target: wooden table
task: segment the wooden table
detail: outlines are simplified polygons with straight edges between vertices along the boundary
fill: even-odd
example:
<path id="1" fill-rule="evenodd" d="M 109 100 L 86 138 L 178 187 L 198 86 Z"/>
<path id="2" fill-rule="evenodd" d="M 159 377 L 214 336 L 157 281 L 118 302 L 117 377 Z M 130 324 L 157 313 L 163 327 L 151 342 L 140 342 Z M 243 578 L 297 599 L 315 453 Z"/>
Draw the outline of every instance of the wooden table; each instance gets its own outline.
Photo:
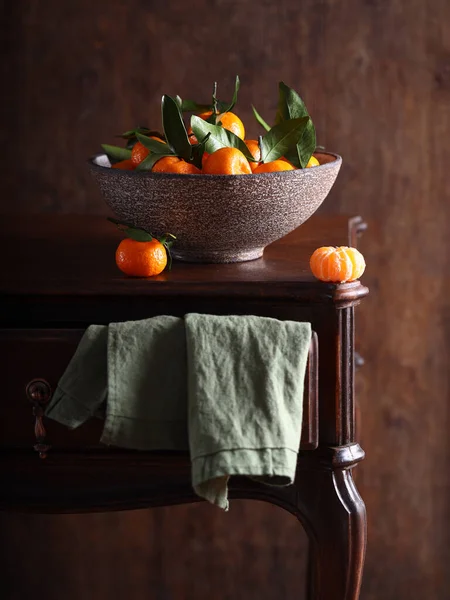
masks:
<path id="1" fill-rule="evenodd" d="M 308 586 L 311 600 L 355 600 L 359 595 L 366 540 L 365 506 L 355 487 L 351 469 L 365 456 L 355 437 L 354 360 L 354 307 L 369 291 L 359 282 L 337 285 L 317 282 L 310 273 L 308 263 L 312 251 L 320 245 L 356 245 L 357 236 L 365 227 L 360 218 L 313 216 L 304 226 L 268 248 L 261 260 L 231 265 L 197 265 L 176 263 L 171 271 L 152 279 L 134 279 L 123 277 L 114 264 L 114 252 L 121 234 L 102 217 L 42 216 L 2 218 L 2 246 L 8 250 L 0 280 L 0 360 L 4 390 L 0 404 L 0 509 L 48 513 L 102 511 L 167 505 L 198 501 L 191 487 L 188 455 L 164 452 L 133 452 L 100 446 L 101 421 L 92 420 L 73 432 L 42 418 L 43 409 L 88 324 L 148 318 L 159 314 L 183 315 L 191 311 L 215 314 L 251 314 L 311 322 L 314 333 L 309 355 L 304 398 L 304 421 L 295 485 L 284 488 L 268 487 L 241 477 L 231 480 L 230 498 L 255 498 L 279 505 L 299 518 L 311 541 L 312 558 Z"/>

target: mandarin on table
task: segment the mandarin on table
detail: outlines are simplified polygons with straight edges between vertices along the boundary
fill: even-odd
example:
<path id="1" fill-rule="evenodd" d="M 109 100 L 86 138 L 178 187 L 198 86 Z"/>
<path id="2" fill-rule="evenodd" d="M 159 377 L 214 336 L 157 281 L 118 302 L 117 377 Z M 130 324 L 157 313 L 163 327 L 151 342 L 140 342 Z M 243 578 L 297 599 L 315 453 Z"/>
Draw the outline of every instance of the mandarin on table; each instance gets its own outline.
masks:
<path id="1" fill-rule="evenodd" d="M 242 152 L 236 148 L 227 147 L 223 147 L 208 156 L 203 166 L 203 173 L 210 174 L 236 175 L 247 174 L 251 174 L 252 172 L 249 162 Z"/>
<path id="2" fill-rule="evenodd" d="M 130 276 L 143 277 L 148 277 L 160 274 L 165 268 L 167 264 L 167 252 L 163 245 L 156 239 L 146 242 L 137 241 L 129 238 L 124 238 L 120 243 L 116 251 L 115 257 L 118 268 L 124 273 Z"/>
<path id="3" fill-rule="evenodd" d="M 363 255 L 355 248 L 343 246 L 341 247 L 331 247 L 321 247 L 315 250 L 310 259 L 310 267 L 312 272 L 315 277 L 322 281 L 339 283 L 350 282 L 359 278 L 363 273 L 365 269 L 365 261 Z"/>

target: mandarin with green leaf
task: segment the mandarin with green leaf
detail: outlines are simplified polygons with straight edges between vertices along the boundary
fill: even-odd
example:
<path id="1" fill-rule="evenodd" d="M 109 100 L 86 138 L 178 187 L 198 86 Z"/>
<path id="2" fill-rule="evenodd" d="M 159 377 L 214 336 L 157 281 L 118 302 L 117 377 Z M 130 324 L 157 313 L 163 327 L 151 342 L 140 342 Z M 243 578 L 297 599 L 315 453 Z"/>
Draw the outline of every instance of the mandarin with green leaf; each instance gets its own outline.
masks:
<path id="1" fill-rule="evenodd" d="M 137 277 L 150 277 L 160 274 L 165 268 L 167 264 L 167 253 L 163 244 L 154 238 L 149 241 L 139 241 L 125 237 L 120 243 L 116 251 L 115 257 L 118 268 L 127 275 Z"/>
<path id="2" fill-rule="evenodd" d="M 139 140 L 133 147 L 131 153 L 131 160 L 135 167 L 145 160 L 151 151 L 143 145 Z M 161 138 L 154 136 L 150 136 L 150 138 L 159 142 L 162 142 Z"/>
<path id="3" fill-rule="evenodd" d="M 245 128 L 243 123 L 241 119 L 235 114 L 231 112 L 225 112 L 225 113 L 217 115 L 216 120 L 216 124 L 221 124 L 224 128 L 233 133 L 240 138 L 244 140 L 245 136 Z M 192 144 L 198 143 L 197 139 L 193 133 L 190 126 L 188 130 L 189 139 Z M 212 111 L 208 111 L 198 115 L 198 117 L 204 120 L 208 120 L 212 115 Z"/>

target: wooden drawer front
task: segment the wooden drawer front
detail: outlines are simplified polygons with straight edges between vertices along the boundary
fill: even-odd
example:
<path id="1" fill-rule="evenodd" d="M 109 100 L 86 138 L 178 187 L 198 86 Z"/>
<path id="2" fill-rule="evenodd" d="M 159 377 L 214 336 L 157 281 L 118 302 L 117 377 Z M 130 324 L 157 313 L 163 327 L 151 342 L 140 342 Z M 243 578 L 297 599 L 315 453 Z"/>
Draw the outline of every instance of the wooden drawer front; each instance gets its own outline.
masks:
<path id="1" fill-rule="evenodd" d="M 36 442 L 34 427 L 33 407 L 26 393 L 27 385 L 34 379 L 47 380 L 53 391 L 75 351 L 84 331 L 80 329 L 47 330 L 0 330 L 0 361 L 3 373 L 3 392 L 0 401 L 0 447 L 11 449 L 32 449 Z M 109 448 L 99 443 L 103 425 L 101 419 L 92 419 L 77 429 L 70 431 L 65 427 L 45 417 L 43 421 L 46 431 L 46 439 L 51 448 L 50 452 L 94 450 L 107 452 Z M 316 333 L 314 334 L 310 349 L 305 383 L 304 408 L 301 449 L 308 450 L 316 448 L 318 444 L 318 346 Z"/>

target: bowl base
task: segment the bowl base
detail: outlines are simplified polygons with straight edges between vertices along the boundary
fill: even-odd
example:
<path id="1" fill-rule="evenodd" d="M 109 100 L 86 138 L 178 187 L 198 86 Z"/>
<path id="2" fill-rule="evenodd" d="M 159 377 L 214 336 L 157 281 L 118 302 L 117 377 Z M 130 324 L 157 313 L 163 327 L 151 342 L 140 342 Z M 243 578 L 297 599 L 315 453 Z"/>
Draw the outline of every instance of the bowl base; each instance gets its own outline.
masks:
<path id="1" fill-rule="evenodd" d="M 176 250 L 175 248 L 171 250 L 172 257 L 176 260 L 184 262 L 217 264 L 218 263 L 232 263 L 256 260 L 257 259 L 263 257 L 264 248 L 256 248 L 238 252 L 229 250 L 217 251 L 202 251 Z"/>

